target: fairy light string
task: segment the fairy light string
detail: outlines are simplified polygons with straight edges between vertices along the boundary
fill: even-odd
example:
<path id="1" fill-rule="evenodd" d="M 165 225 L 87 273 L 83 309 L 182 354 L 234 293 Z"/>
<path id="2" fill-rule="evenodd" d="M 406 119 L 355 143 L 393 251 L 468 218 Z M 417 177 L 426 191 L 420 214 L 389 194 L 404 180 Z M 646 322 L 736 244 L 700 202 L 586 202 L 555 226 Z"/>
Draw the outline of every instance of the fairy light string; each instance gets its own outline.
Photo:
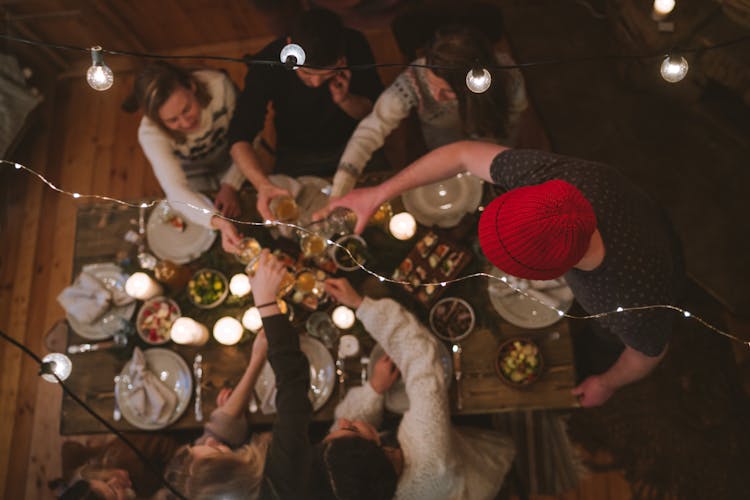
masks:
<path id="1" fill-rule="evenodd" d="M 450 284 L 478 278 L 485 278 L 499 282 L 508 288 L 530 300 L 557 313 L 561 317 L 578 320 L 588 320 L 602 318 L 616 314 L 663 309 L 675 311 L 685 317 L 696 321 L 709 330 L 735 341 L 743 343 L 750 348 L 750 341 L 742 339 L 728 332 L 717 327 L 709 322 L 685 309 L 671 304 L 658 304 L 638 306 L 618 307 L 614 310 L 592 314 L 578 315 L 568 313 L 539 299 L 510 282 L 506 276 L 497 276 L 484 272 L 477 272 L 449 280 L 419 283 L 416 287 L 444 287 Z M 194 205 L 188 202 L 174 200 L 158 199 L 147 202 L 129 202 L 105 195 L 91 194 L 84 194 L 65 190 L 57 186 L 39 173 L 19 163 L 6 160 L 0 160 L 0 164 L 12 167 L 16 170 L 22 170 L 31 174 L 50 188 L 58 193 L 77 199 L 89 199 L 105 201 L 114 203 L 132 208 L 151 208 L 164 201 L 168 201 L 172 206 L 179 205 L 208 214 L 239 225 L 259 227 L 285 227 L 308 234 L 316 234 L 311 230 L 298 224 L 269 220 L 260 222 L 243 220 L 224 216 L 218 212 Z M 334 246 L 344 251 L 356 264 L 359 269 L 382 282 L 393 284 L 415 286 L 410 282 L 393 279 L 379 274 L 363 265 L 351 252 L 348 248 L 328 238 L 325 241 L 327 245 Z"/>

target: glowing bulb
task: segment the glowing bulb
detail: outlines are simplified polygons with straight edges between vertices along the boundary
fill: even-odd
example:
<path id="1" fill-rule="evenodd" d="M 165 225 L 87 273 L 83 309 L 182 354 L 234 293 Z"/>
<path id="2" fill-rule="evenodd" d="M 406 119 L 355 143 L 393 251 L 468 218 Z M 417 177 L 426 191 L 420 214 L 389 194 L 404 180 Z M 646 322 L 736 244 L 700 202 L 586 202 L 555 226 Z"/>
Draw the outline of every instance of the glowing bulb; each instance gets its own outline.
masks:
<path id="1" fill-rule="evenodd" d="M 15 163 L 15 165 L 14 163 L 15 169 L 21 169 L 22 167 L 19 163 Z"/>
<path id="2" fill-rule="evenodd" d="M 208 209 L 204 208 L 202 210 L 204 214 L 209 214 L 212 212 Z"/>
<path id="3" fill-rule="evenodd" d="M 483 68 L 476 68 L 471 70 L 467 73 L 466 80 L 467 87 L 474 93 L 483 93 L 490 87 L 491 81 L 491 75 L 487 69 Z"/>
<path id="4" fill-rule="evenodd" d="M 148 206 L 148 204 L 144 202 L 139 206 L 142 208 L 147 208 Z"/>
<path id="5" fill-rule="evenodd" d="M 623 312 L 623 308 L 621 307 L 617 307 L 616 312 Z"/>
<path id="6" fill-rule="evenodd" d="M 684 311 L 683 315 L 687 318 L 691 316 L 691 313 L 688 311 Z"/>
<path id="7" fill-rule="evenodd" d="M 246 295 L 251 292 L 252 288 L 249 279 L 247 275 L 243 273 L 239 273 L 232 276 L 229 285 L 229 289 L 233 296 L 242 297 Z"/>
<path id="8" fill-rule="evenodd" d="M 73 193 L 72 197 L 77 199 L 80 198 L 81 195 L 78 193 Z"/>
<path id="9" fill-rule="evenodd" d="M 113 84 L 114 77 L 111 69 L 103 63 L 103 58 L 102 49 L 99 45 L 91 48 L 92 64 L 87 71 L 87 75 L 86 76 L 88 84 L 95 90 L 102 91 L 109 89 Z"/>
<path id="10" fill-rule="evenodd" d="M 672 56 L 670 55 L 665 58 L 661 65 L 660 71 L 662 76 L 667 82 L 674 83 L 681 81 L 686 76 L 689 67 L 686 59 L 681 56 Z"/>
<path id="11" fill-rule="evenodd" d="M 296 44 L 290 43 L 283 47 L 280 54 L 280 59 L 288 68 L 296 70 L 299 66 L 304 64 L 306 56 L 302 47 Z"/>
<path id="12" fill-rule="evenodd" d="M 653 4 L 653 13 L 655 19 L 660 19 L 671 13 L 675 6 L 675 0 L 655 0 Z"/>
<path id="13" fill-rule="evenodd" d="M 66 380 L 72 372 L 72 362 L 68 357 L 61 353 L 49 353 L 42 360 L 42 371 L 41 375 L 43 379 L 49 382 L 56 383 L 58 382 L 53 373 L 61 380 Z"/>

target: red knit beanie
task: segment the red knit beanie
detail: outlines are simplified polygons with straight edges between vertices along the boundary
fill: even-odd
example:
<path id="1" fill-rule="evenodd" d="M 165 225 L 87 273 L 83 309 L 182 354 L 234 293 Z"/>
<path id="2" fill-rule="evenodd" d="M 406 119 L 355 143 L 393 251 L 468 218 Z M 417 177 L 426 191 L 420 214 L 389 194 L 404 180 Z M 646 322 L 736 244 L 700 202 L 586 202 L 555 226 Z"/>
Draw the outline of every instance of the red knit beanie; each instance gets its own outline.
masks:
<path id="1" fill-rule="evenodd" d="M 541 184 L 514 189 L 498 197 L 487 206 L 480 219 L 478 231 L 480 244 L 486 256 L 496 267 L 509 274 L 520 278 L 544 280 L 557 278 L 572 268 L 583 257 L 589 246 L 592 235 L 596 228 L 596 218 L 591 204 L 576 187 L 562 180 L 551 180 Z"/>

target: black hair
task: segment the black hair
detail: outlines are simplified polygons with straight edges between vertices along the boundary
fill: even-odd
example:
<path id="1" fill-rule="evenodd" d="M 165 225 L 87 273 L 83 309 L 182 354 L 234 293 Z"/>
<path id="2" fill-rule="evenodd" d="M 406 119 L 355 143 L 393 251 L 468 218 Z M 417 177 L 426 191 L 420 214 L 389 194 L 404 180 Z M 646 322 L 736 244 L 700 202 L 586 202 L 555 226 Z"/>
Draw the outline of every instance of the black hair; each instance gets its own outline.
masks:
<path id="1" fill-rule="evenodd" d="M 298 19 L 290 35 L 292 42 L 302 47 L 306 56 L 305 64 L 317 66 L 334 66 L 339 58 L 345 55 L 345 47 L 344 26 L 338 15 L 326 9 L 317 8 L 304 12 Z"/>
<path id="2" fill-rule="evenodd" d="M 477 94 L 467 89 L 466 78 L 467 72 L 476 66 L 485 68 L 496 65 L 495 53 L 489 40 L 477 29 L 461 25 L 440 27 L 425 48 L 426 64 L 445 67 L 433 69 L 433 73 L 447 82 L 455 94 L 459 105 L 459 111 L 465 135 L 470 136 L 497 138 L 507 137 L 509 100 L 507 93 L 507 82 L 510 76 L 507 70 L 491 70 L 492 84 L 486 92 Z"/>

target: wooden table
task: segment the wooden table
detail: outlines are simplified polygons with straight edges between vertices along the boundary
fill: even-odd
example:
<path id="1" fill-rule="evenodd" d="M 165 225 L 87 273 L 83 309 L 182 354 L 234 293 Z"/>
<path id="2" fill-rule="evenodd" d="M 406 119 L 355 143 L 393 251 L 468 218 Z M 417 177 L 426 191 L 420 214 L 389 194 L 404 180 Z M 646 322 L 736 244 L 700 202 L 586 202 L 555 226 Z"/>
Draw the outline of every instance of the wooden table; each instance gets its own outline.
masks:
<path id="1" fill-rule="evenodd" d="M 550 327 L 538 330 L 527 330 L 512 326 L 500 317 L 489 303 L 486 280 L 481 278 L 447 286 L 445 296 L 461 296 L 473 305 L 477 314 L 477 327 L 461 344 L 463 348 L 463 409 L 459 412 L 455 407 L 455 382 L 450 392 L 454 414 L 470 414 L 517 410 L 564 408 L 576 406 L 578 401 L 569 394 L 576 380 L 568 322 L 563 320 Z M 120 262 L 127 272 L 135 271 L 136 246 L 126 241 L 123 236 L 130 229 L 138 231 L 139 210 L 110 204 L 99 204 L 80 208 L 78 212 L 74 262 L 74 276 L 85 264 L 97 262 Z M 130 358 L 132 348 L 72 355 L 74 369 L 67 383 L 71 389 L 119 430 L 137 430 L 124 420 L 115 423 L 112 418 L 114 377 Z M 197 348 L 169 343 L 162 347 L 174 350 L 191 366 L 194 355 L 200 351 L 204 358 L 204 415 L 206 419 L 215 406 L 215 397 L 222 387 L 236 385 L 250 358 L 251 339 L 231 347 L 221 346 L 212 339 L 204 346 Z M 514 389 L 502 383 L 495 373 L 494 356 L 501 342 L 517 335 L 538 341 L 547 369 L 537 382 L 525 390 Z M 367 267 L 388 276 L 414 245 L 416 238 L 409 242 L 396 241 L 379 229 L 369 228 L 365 235 L 374 257 Z M 428 311 L 397 285 L 386 285 L 360 271 L 345 275 L 364 293 L 375 296 L 393 296 L 426 322 Z M 60 431 L 63 435 L 104 432 L 105 428 L 68 397 L 63 397 Z M 221 315 L 240 315 L 249 304 L 223 305 L 212 311 L 199 310 L 188 303 L 184 291 L 173 294 L 185 314 L 209 326 Z M 194 269 L 207 266 L 219 269 L 229 275 L 242 270 L 242 265 L 222 252 L 218 238 L 211 250 L 190 267 Z M 187 411 L 168 430 L 198 430 L 203 424 L 194 419 L 192 400 Z M 314 416 L 315 421 L 329 421 L 339 400 L 337 387 L 328 402 Z M 348 386 L 360 385 L 360 359 L 351 359 L 346 363 Z M 351 332 L 359 338 L 365 355 L 375 344 L 359 323 Z M 271 424 L 275 416 L 255 413 L 250 416 L 250 424 Z M 266 246 L 272 246 L 265 229 L 252 228 L 250 232 Z M 297 313 L 293 324 L 302 332 L 307 313 Z M 254 196 L 243 192 L 243 206 L 254 206 Z M 68 344 L 87 342 L 71 331 Z M 474 234 L 471 223 L 460 225 L 462 233 Z M 135 335 L 131 344 L 148 347 Z M 477 262 L 466 271 L 480 270 Z M 549 335 L 557 331 L 560 337 L 554 340 Z M 466 237 L 448 232 L 450 237 Z"/>

